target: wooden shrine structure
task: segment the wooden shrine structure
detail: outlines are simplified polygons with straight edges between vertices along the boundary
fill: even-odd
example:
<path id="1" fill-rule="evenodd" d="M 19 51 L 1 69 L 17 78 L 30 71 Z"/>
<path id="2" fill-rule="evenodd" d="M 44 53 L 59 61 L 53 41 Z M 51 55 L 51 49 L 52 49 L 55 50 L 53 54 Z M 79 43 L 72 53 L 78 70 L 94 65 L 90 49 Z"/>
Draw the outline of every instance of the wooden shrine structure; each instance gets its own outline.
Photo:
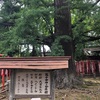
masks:
<path id="1" fill-rule="evenodd" d="M 51 100 L 55 100 L 54 93 L 54 75 L 53 70 L 60 69 L 64 69 L 68 68 L 68 62 L 71 57 L 65 56 L 60 56 L 58 57 L 38 57 L 20 58 L 14 58 L 10 57 L 6 58 L 0 58 L 0 65 L 2 80 L 2 82 L 4 82 L 4 78 L 7 74 L 9 76 L 7 72 L 7 70 L 10 70 L 11 77 L 10 78 L 9 98 L 9 100 L 16 100 L 18 98 L 49 98 Z"/>
<path id="2" fill-rule="evenodd" d="M 87 75 L 91 76 L 91 75 L 95 76 L 93 77 L 100 76 L 100 47 L 90 47 L 88 48 L 84 48 L 84 53 L 86 57 L 84 60 L 77 61 L 75 62 L 76 66 L 76 70 L 78 77 L 80 75 L 84 76 Z"/>

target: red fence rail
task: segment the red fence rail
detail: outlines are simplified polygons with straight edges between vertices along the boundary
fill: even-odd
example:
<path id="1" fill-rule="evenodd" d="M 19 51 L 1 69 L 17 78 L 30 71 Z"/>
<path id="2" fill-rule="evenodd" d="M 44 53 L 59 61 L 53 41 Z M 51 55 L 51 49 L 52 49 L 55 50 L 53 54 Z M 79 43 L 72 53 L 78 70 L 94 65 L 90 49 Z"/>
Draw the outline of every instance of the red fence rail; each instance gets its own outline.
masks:
<path id="1" fill-rule="evenodd" d="M 83 60 L 81 61 L 77 61 L 75 62 L 77 75 L 79 76 L 80 75 L 100 75 L 100 61 L 96 60 Z"/>

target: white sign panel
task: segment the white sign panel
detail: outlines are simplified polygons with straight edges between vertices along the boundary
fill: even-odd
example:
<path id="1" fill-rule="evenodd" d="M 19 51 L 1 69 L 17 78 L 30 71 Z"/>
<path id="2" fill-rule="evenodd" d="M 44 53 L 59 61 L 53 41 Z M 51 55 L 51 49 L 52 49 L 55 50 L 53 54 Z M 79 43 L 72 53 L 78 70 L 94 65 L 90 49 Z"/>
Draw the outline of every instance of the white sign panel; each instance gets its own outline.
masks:
<path id="1" fill-rule="evenodd" d="M 50 95 L 50 83 L 51 85 L 50 78 L 51 80 L 50 76 L 50 72 L 40 72 L 28 71 L 24 71 L 18 72 L 17 70 L 15 80 L 15 95 Z"/>

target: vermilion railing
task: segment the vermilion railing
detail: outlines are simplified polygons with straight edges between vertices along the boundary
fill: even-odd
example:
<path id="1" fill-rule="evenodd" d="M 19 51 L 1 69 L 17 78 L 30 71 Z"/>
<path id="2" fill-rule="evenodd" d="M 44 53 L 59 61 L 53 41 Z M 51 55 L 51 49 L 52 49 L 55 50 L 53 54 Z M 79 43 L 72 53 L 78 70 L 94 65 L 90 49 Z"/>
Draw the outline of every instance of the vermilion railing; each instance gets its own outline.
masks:
<path id="1" fill-rule="evenodd" d="M 77 75 L 93 75 L 91 74 L 96 75 L 100 75 L 100 61 L 96 60 L 84 60 L 80 61 L 77 61 L 75 62 Z"/>

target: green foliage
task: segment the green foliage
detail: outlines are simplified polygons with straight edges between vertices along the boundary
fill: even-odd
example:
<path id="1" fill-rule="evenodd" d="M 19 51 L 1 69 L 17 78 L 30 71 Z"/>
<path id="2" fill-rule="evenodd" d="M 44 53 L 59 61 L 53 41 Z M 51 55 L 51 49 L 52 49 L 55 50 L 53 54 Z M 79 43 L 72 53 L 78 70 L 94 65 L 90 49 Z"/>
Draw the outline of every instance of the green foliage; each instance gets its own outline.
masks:
<path id="1" fill-rule="evenodd" d="M 99 4 L 95 2 L 97 1 L 87 0 L 73 0 L 71 3 L 72 10 L 71 8 L 72 25 L 73 37 L 75 45 L 75 55 L 76 59 L 83 59 L 84 57 L 83 49 L 90 46 L 100 46 L 100 44 L 97 42 L 100 42 L 100 41 L 99 37 L 98 40 L 94 40 L 95 38 L 100 36 L 99 31 L 100 33 L 100 27 L 99 29 L 100 23 L 99 24 L 100 18 L 100 5 L 97 5 Z"/>
<path id="2" fill-rule="evenodd" d="M 51 55 L 54 56 L 64 56 L 64 51 L 62 47 L 61 42 L 63 40 L 66 42 L 70 41 L 72 38 L 70 36 L 64 35 L 62 36 L 60 36 L 56 37 L 56 38 L 51 47 Z"/>
<path id="3" fill-rule="evenodd" d="M 51 56 L 64 56 L 64 51 L 61 44 L 60 43 L 60 39 L 58 37 L 53 44 L 51 48 Z"/>
<path id="4" fill-rule="evenodd" d="M 50 0 L 44 1 L 46 0 L 28 0 L 30 1 L 24 0 L 20 0 L 22 1 L 16 0 L 13 2 L 11 0 L 7 1 L 4 1 L 4 3 L 2 7 L 1 13 L 1 17 L 0 22 L 2 25 L 1 27 L 0 25 L 0 32 L 2 31 L 0 39 L 1 38 L 2 38 L 1 42 L 0 42 L 2 46 L 0 51 L 3 53 L 15 50 L 12 48 L 19 48 L 19 45 L 24 44 L 22 45 L 28 44 L 33 45 L 37 48 L 38 47 L 38 43 L 42 43 L 42 39 L 41 38 L 43 34 L 47 35 L 52 33 L 49 33 L 50 30 L 52 30 L 52 26 L 50 22 L 52 21 L 51 19 L 50 12 L 52 12 L 52 7 L 47 7 Z M 12 9 L 13 8 L 15 9 Z"/>
<path id="5" fill-rule="evenodd" d="M 40 52 L 36 49 L 43 43 L 45 44 L 47 43 L 43 42 L 44 37 L 45 37 L 49 36 L 53 34 L 54 36 L 54 11 L 55 13 L 54 4 L 54 0 L 4 0 L 4 3 L 0 11 L 0 53 L 4 53 L 6 54 L 9 52 L 14 52 L 17 50 L 19 50 L 19 45 L 29 45 L 29 44 L 34 46 L 36 51 Z M 92 0 L 73 0 L 71 1 L 70 2 L 71 18 L 72 26 L 72 30 L 73 36 L 71 37 L 64 35 L 56 37 L 55 36 L 55 42 L 53 37 L 52 39 L 53 43 L 50 41 L 52 45 L 51 50 L 51 55 L 64 55 L 64 51 L 60 43 L 61 39 L 65 40 L 66 41 L 73 40 L 75 48 L 75 58 L 78 59 L 84 59 L 83 48 L 91 46 L 100 46 L 100 39 L 94 41 L 90 41 L 91 37 L 94 38 L 99 37 L 100 35 L 100 5 L 98 5 Z M 65 4 L 63 8 L 62 6 L 61 9 L 66 9 L 66 8 Z M 29 55 L 29 52 L 27 48 L 27 54 L 25 55 Z M 68 4 L 67 0 L 65 2 L 66 6 Z M 41 53 L 37 53 L 38 56 Z M 15 53 L 18 54 L 18 52 Z"/>
<path id="6" fill-rule="evenodd" d="M 76 47 L 75 51 L 76 49 L 75 54 L 75 59 L 78 60 L 82 60 L 86 59 L 86 55 L 84 53 L 84 46 L 85 48 L 84 44 L 82 45 L 83 44 L 77 44 Z"/>

